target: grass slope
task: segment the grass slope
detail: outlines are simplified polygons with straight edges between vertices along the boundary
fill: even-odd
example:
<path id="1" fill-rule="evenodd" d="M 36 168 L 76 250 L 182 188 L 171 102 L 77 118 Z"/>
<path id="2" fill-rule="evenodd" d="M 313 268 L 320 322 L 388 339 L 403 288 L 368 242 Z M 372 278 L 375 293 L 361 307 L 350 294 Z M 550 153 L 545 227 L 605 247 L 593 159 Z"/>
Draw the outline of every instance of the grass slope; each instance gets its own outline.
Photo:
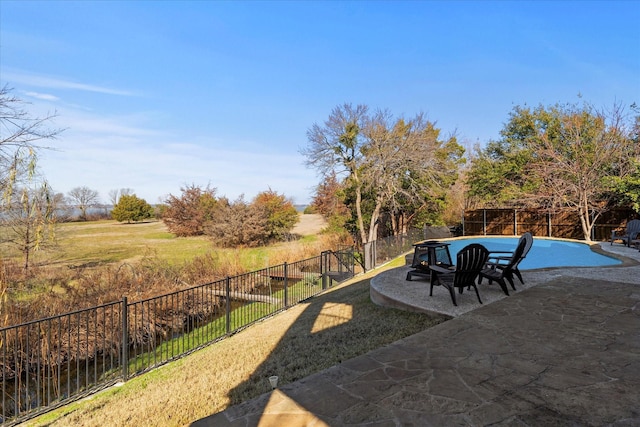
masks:
<path id="1" fill-rule="evenodd" d="M 252 326 L 231 337 L 156 370 L 131 380 L 122 386 L 110 389 L 86 400 L 72 404 L 27 423 L 33 426 L 123 426 L 132 425 L 181 426 L 269 391 L 268 376 L 279 375 L 281 385 L 297 380 L 439 323 L 445 319 L 379 307 L 371 302 L 369 296 L 369 280 L 379 270 L 348 282 L 306 302 Z"/>

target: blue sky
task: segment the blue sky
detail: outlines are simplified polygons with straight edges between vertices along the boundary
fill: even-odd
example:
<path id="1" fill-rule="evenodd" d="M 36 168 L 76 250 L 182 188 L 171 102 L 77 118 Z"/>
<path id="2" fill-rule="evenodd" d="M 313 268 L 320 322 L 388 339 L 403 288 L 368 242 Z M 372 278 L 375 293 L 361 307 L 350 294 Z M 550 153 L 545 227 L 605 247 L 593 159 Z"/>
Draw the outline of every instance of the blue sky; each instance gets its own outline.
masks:
<path id="1" fill-rule="evenodd" d="M 409 117 L 423 111 L 446 135 L 453 133 L 467 146 L 496 139 L 514 106 L 586 101 L 600 108 L 640 102 L 640 1 L 586 1 L 486 2 L 478 1 L 342 2 L 104 1 L 0 1 L 0 84 L 14 88 L 14 94 L 31 103 L 28 107 L 36 116 L 58 111 L 53 127 L 67 128 L 40 156 L 40 167 L 55 191 L 64 193 L 80 185 L 97 190 L 106 203 L 110 189 L 129 188 L 152 204 L 190 184 L 216 187 L 218 196 L 253 198 L 258 192 L 273 189 L 300 204 L 308 203 L 319 180 L 315 170 L 306 168 L 299 149 L 307 145 L 306 131 L 315 123 L 323 123 L 335 106 L 345 103 L 364 104 Z"/>

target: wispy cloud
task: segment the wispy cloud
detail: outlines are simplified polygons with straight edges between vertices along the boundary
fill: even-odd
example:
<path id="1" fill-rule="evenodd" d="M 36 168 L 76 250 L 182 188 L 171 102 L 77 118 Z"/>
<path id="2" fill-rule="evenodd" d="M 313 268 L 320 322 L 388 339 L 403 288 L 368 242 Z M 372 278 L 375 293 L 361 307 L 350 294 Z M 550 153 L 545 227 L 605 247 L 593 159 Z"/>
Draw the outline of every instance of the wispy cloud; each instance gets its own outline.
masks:
<path id="1" fill-rule="evenodd" d="M 9 82 L 22 84 L 35 87 L 54 89 L 76 90 L 97 93 L 120 96 L 140 96 L 132 91 L 118 89 L 92 84 L 77 82 L 57 77 L 38 75 L 27 72 L 9 70 L 3 72 L 3 80 Z"/>
<path id="2" fill-rule="evenodd" d="M 58 101 L 59 99 L 57 96 L 49 94 L 40 93 L 36 92 L 29 91 L 24 94 L 27 96 L 42 100 L 49 101 Z"/>
<path id="3" fill-rule="evenodd" d="M 79 137 L 88 141 L 106 139 L 107 143 L 111 141 L 127 140 L 131 138 L 153 138 L 163 134 L 160 130 L 154 130 L 152 123 L 154 119 L 150 116 L 143 113 L 133 114 L 121 114 L 99 115 L 88 113 L 78 110 L 69 109 L 63 107 L 60 111 L 60 116 L 59 121 L 64 127 L 69 129 L 68 137 Z"/>
<path id="4" fill-rule="evenodd" d="M 259 192 L 272 189 L 293 198 L 297 203 L 306 203 L 311 190 L 310 183 L 314 182 L 313 173 L 304 167 L 301 157 L 296 154 L 282 155 L 260 152 L 251 153 L 178 143 L 170 140 L 155 140 L 154 144 L 139 138 L 123 141 L 118 138 L 111 139 L 109 144 L 101 137 L 90 139 L 73 137 L 63 141 L 62 151 L 49 151 L 41 155 L 41 163 L 50 182 L 57 191 L 65 192 L 76 186 L 85 185 L 96 190 L 105 198 L 109 190 L 122 187 L 133 188 L 137 195 L 154 204 L 169 194 L 179 195 L 181 187 L 193 184 L 203 186 L 210 185 L 218 190 L 218 195 L 234 199 L 243 194 L 250 200 Z"/>
<path id="5" fill-rule="evenodd" d="M 243 194 L 249 199 L 270 188 L 292 198 L 298 203 L 306 203 L 311 190 L 310 183 L 314 182 L 313 172 L 305 168 L 300 154 L 276 152 L 270 147 L 254 144 L 251 152 L 242 149 L 248 142 L 227 139 L 223 141 L 215 134 L 185 139 L 177 130 L 158 125 L 158 117 L 152 112 L 101 115 L 62 107 L 58 120 L 67 130 L 55 143 L 55 150 L 42 151 L 39 164 L 55 191 L 66 192 L 77 186 L 85 185 L 96 190 L 105 198 L 109 190 L 124 187 L 133 188 L 137 195 L 155 204 L 170 194 L 179 194 L 181 187 L 192 184 L 217 188 L 219 196 L 226 196 L 233 199 Z"/>

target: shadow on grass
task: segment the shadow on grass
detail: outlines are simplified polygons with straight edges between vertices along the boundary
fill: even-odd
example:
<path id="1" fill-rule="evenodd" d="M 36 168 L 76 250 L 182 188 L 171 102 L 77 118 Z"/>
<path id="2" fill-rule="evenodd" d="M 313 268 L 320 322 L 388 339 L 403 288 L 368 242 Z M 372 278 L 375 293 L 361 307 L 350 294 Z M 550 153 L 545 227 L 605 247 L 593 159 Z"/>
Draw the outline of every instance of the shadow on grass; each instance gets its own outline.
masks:
<path id="1" fill-rule="evenodd" d="M 419 332 L 444 321 L 445 317 L 435 317 L 419 313 L 412 313 L 378 306 L 371 302 L 369 295 L 369 278 L 339 287 L 308 301 L 308 306 L 291 327 L 285 332 L 275 348 L 253 373 L 249 379 L 230 391 L 229 396 L 232 406 L 259 396 L 272 390 L 268 378 L 275 375 L 279 377 L 278 387 L 301 379 L 390 343 Z M 195 426 L 217 425 L 213 415 L 191 424 Z"/>

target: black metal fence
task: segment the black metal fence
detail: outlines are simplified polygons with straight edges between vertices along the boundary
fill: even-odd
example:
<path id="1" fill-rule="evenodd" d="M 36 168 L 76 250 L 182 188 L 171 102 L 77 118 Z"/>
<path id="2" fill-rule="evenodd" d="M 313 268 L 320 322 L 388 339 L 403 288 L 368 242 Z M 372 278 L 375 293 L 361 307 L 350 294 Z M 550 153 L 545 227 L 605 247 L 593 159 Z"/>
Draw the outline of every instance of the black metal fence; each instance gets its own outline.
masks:
<path id="1" fill-rule="evenodd" d="M 201 285 L 141 301 L 128 302 L 126 297 L 120 301 L 0 329 L 0 372 L 2 379 L 0 425 L 12 425 L 159 366 L 236 332 L 257 321 L 314 296 L 338 282 L 356 275 L 356 258 L 352 247 L 336 251 L 327 251 L 316 257 L 291 263 L 287 263 Z"/>
<path id="2" fill-rule="evenodd" d="M 369 242 L 363 245 L 363 249 L 362 253 L 363 259 L 363 263 L 365 270 L 370 270 L 395 258 L 401 254 L 413 249 L 413 244 L 425 239 L 425 234 L 424 230 L 418 229 L 411 229 L 405 234 L 395 236 L 391 236 Z"/>

